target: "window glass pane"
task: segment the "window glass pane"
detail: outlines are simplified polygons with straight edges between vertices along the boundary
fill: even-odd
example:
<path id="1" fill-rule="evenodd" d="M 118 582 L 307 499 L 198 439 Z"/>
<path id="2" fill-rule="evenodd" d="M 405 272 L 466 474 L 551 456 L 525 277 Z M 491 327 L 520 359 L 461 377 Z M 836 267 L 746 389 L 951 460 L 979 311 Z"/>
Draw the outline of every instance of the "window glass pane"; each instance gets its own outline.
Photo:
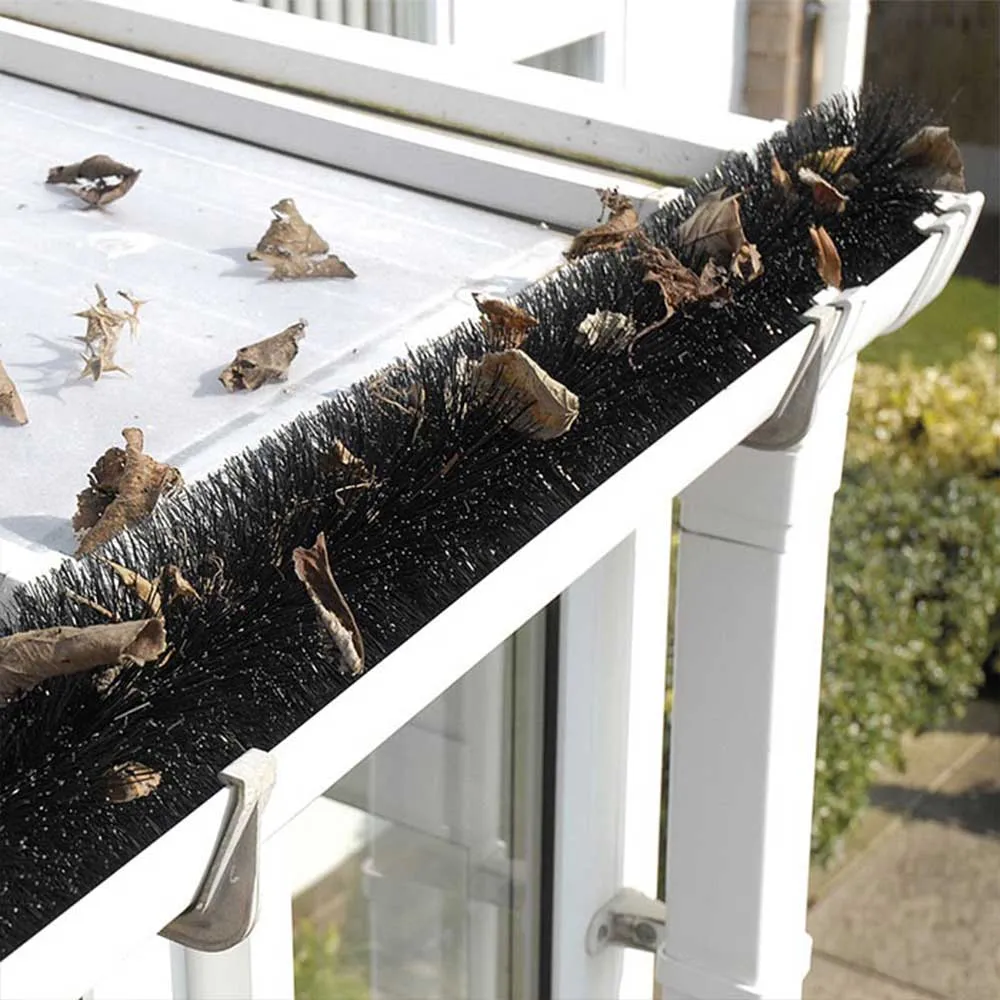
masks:
<path id="1" fill-rule="evenodd" d="M 604 82 L 604 35 L 594 35 L 520 61 L 522 65 L 598 82 Z"/>
<path id="2" fill-rule="evenodd" d="M 527 999 L 537 994 L 538 882 L 541 837 L 540 814 L 544 624 L 540 616 L 476 667 L 315 802 L 279 835 L 292 879 L 297 1000 L 409 1000 Z"/>

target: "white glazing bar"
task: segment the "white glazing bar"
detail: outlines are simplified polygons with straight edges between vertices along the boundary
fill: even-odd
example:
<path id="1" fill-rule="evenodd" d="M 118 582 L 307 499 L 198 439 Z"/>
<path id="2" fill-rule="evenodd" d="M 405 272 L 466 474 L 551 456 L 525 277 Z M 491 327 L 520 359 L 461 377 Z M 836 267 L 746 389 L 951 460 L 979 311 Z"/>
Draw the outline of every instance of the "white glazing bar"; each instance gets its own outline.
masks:
<path id="1" fill-rule="evenodd" d="M 765 452 L 738 446 L 682 493 L 667 849 L 667 937 L 658 962 L 658 975 L 668 1000 L 727 1000 L 731 998 L 797 999 L 810 964 L 811 942 L 805 930 L 816 735 L 830 513 L 841 475 L 854 356 L 835 370 L 821 394 L 814 423 L 802 443 L 789 451 Z"/>
<path id="2" fill-rule="evenodd" d="M 656 885 L 670 553 L 670 500 L 662 497 L 646 514 L 638 528 L 565 591 L 560 600 L 559 686 L 553 922 L 553 1000 L 592 997 L 634 999 L 650 996 L 653 956 L 610 948 L 590 957 L 584 948 L 590 919 L 624 884 L 654 896 Z"/>
<path id="3" fill-rule="evenodd" d="M 174 1000 L 294 1000 L 294 973 L 291 895 L 279 842 L 275 840 L 262 846 L 258 888 L 258 915 L 254 928 L 245 940 L 231 949 L 219 953 L 202 952 L 176 945 L 170 945 L 182 958 L 184 980 Z M 146 993 L 134 993 L 136 997 L 145 997 Z"/>
<path id="4" fill-rule="evenodd" d="M 822 6 L 821 57 L 822 61 L 818 99 L 822 100 L 844 90 L 857 91 L 863 82 L 870 0 L 827 0 Z"/>
<path id="5" fill-rule="evenodd" d="M 728 149 L 751 147 L 776 129 L 775 123 L 680 102 L 625 101 L 615 88 L 497 61 L 500 31 L 484 39 L 494 45 L 488 60 L 477 45 L 467 45 L 460 16 L 452 20 L 453 47 L 436 48 L 372 32 L 360 34 L 341 26 L 234 3 L 175 0 L 168 4 L 152 4 L 145 0 L 0 0 L 0 14 L 89 39 L 332 100 L 534 148 L 553 155 L 600 163 L 603 167 L 657 177 L 692 176 L 708 171 Z M 524 12 L 520 22 L 510 13 L 498 26 L 516 37 L 524 32 L 524 18 L 542 18 L 545 5 L 519 2 Z M 507 52 L 509 58 L 525 58 L 550 46 Z M 42 59 L 32 70 L 43 83 L 49 61 Z M 353 0 L 347 0 L 347 24 L 354 25 L 357 12 Z M 560 31 L 553 42 L 560 45 L 572 39 Z M 603 30 L 600 18 L 583 35 Z"/>

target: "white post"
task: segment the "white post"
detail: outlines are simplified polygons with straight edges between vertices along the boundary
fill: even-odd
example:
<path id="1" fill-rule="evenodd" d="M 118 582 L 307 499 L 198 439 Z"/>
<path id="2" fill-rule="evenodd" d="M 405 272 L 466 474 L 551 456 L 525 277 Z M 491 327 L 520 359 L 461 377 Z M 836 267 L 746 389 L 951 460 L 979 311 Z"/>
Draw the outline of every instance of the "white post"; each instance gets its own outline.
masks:
<path id="1" fill-rule="evenodd" d="M 737 446 L 682 494 L 667 845 L 667 936 L 658 960 L 658 977 L 669 1000 L 727 1000 L 731 998 L 799 999 L 811 956 L 811 942 L 805 930 L 818 699 L 831 507 L 840 481 L 854 359 L 839 365 L 820 395 L 815 421 L 801 444 L 786 452 L 765 452 Z"/>
<path id="2" fill-rule="evenodd" d="M 291 896 L 279 840 L 275 838 L 261 846 L 259 873 L 258 917 L 254 928 L 245 940 L 231 949 L 216 953 L 201 952 L 171 944 L 178 959 L 179 983 L 175 991 L 175 1000 L 294 1000 L 294 984 Z"/>
<path id="3" fill-rule="evenodd" d="M 817 99 L 823 100 L 844 90 L 857 91 L 863 82 L 870 0 L 825 0 L 822 18 L 820 84 Z"/>
<path id="4" fill-rule="evenodd" d="M 652 992 L 653 956 L 612 947 L 593 957 L 586 953 L 587 928 L 593 915 L 624 886 L 655 896 L 656 888 L 670 556 L 671 504 L 665 497 L 634 532 L 566 590 L 560 598 L 558 727 L 554 869 L 552 1000 L 579 1000 L 592 997 L 608 1000 L 646 1000 Z"/>

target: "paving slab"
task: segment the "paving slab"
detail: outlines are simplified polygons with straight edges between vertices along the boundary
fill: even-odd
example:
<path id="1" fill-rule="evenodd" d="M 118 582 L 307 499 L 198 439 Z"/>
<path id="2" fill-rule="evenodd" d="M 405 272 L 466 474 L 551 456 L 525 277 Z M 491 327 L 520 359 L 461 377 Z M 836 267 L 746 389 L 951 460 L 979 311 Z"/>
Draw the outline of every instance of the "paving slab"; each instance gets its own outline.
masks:
<path id="1" fill-rule="evenodd" d="M 996 1000 L 1000 995 L 1000 738 L 993 736 L 983 742 L 978 752 L 915 802 L 909 788 L 886 783 L 875 788 L 872 799 L 883 813 L 900 813 L 904 818 L 888 837 L 880 838 L 811 910 L 810 927 L 818 951 L 853 968 L 912 985 L 916 991 L 961 1000 Z"/>
<path id="2" fill-rule="evenodd" d="M 865 970 L 859 970 L 821 955 L 814 955 L 812 970 L 804 985 L 803 1000 L 939 1000 L 937 995 L 927 993 L 914 987 L 900 984 Z"/>

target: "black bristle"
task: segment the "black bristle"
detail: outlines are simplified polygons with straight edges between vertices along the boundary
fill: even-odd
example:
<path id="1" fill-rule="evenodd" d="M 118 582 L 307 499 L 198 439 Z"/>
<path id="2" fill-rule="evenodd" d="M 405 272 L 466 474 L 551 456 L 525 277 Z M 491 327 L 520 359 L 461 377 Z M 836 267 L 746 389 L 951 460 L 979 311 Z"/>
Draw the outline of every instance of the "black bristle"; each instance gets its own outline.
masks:
<path id="1" fill-rule="evenodd" d="M 612 310 L 632 315 L 640 328 L 661 319 L 663 306 L 632 249 L 590 255 L 525 290 L 515 301 L 540 321 L 525 344 L 528 354 L 581 398 L 581 413 L 571 432 L 553 441 L 526 440 L 476 403 L 462 361 L 486 350 L 480 329 L 469 324 L 303 415 L 199 484 L 162 503 L 151 517 L 105 546 L 100 555 L 153 578 L 166 563 L 176 564 L 201 595 L 200 601 L 177 601 L 166 610 L 169 660 L 124 671 L 100 691 L 89 674 L 47 680 L 0 710 L 0 957 L 15 948 L 218 790 L 217 772 L 248 747 L 271 748 L 348 687 L 307 595 L 290 568 L 291 551 L 325 532 L 333 569 L 364 636 L 369 669 L 565 511 L 801 328 L 801 317 L 820 288 L 808 228 L 823 223 L 840 249 L 846 285 L 868 283 L 920 243 L 913 219 L 934 207 L 935 196 L 907 181 L 894 167 L 897 149 L 930 118 L 900 97 L 871 94 L 855 100 L 837 99 L 807 113 L 752 154 L 736 154 L 645 223 L 650 239 L 666 247 L 699 198 L 717 187 L 740 193 L 744 230 L 763 256 L 764 274 L 738 289 L 724 306 L 705 301 L 682 307 L 667 323 L 639 341 L 634 356 L 598 352 L 575 341 L 576 328 L 589 312 Z M 92 625 L 105 619 L 70 597 L 72 590 L 130 619 L 144 613 L 103 560 L 85 557 L 18 591 L 0 634 L 59 625 Z M 842 215 L 818 217 L 809 199 L 782 199 L 770 178 L 772 154 L 788 165 L 817 150 L 852 145 L 851 169 L 859 181 Z M 122 760 L 137 760 L 163 772 L 156 793 L 126 804 L 106 802 L 101 775 Z M 371 486 L 353 490 L 351 477 L 328 459 L 338 438 L 374 472 Z M 390 403 L 416 382 L 426 395 L 413 411 Z"/>

